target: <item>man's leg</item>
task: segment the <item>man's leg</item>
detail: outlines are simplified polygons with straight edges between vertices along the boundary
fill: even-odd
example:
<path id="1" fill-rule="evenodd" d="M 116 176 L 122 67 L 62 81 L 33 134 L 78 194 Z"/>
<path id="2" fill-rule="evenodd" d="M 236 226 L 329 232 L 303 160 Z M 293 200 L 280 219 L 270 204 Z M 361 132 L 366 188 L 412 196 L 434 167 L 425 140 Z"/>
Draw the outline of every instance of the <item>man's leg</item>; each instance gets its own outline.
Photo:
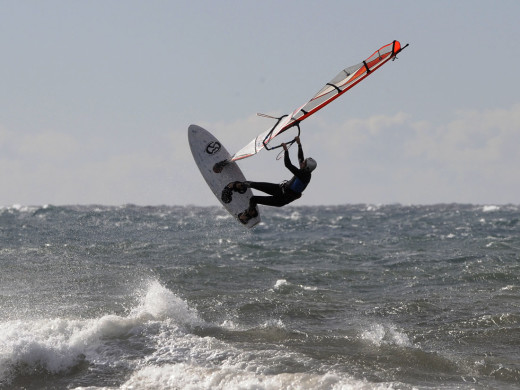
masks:
<path id="1" fill-rule="evenodd" d="M 266 193 L 272 196 L 253 196 L 250 200 L 249 205 L 249 210 L 253 211 L 258 204 L 260 204 L 278 207 L 282 206 L 283 200 L 283 194 L 280 185 L 272 183 L 262 182 L 246 182 L 249 187 Z"/>
<path id="2" fill-rule="evenodd" d="M 286 199 L 280 196 L 253 196 L 250 200 L 249 204 L 251 205 L 249 207 L 251 211 L 253 209 L 259 204 L 266 205 L 266 206 L 281 207 L 287 204 L 287 203 Z"/>
<path id="3" fill-rule="evenodd" d="M 282 195 L 282 192 L 279 184 L 270 183 L 262 182 L 245 182 L 249 187 L 263 192 L 273 196 L 277 196 Z"/>

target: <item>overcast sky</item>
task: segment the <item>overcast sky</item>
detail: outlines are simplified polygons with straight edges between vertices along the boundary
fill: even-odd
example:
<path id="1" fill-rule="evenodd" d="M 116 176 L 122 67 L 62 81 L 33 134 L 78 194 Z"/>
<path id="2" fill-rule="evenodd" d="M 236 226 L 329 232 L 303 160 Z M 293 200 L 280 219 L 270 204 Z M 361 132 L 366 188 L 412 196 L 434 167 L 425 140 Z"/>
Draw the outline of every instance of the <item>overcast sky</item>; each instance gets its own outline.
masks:
<path id="1" fill-rule="evenodd" d="M 518 0 L 462 1 L 224 1 L 50 1 L 0 0 L 0 206 L 55 204 L 218 205 L 194 163 L 187 140 L 187 127 L 193 123 L 207 128 L 233 153 L 273 124 L 271 120 L 255 116 L 257 112 L 280 115 L 299 107 L 343 68 L 360 62 L 380 47 L 395 40 L 411 44 L 400 56 L 302 124 L 302 141 L 306 154 L 319 162 L 311 184 L 296 205 L 367 203 L 431 204 L 436 203 L 520 204 L 520 78 L 518 74 L 520 33 Z M 274 152 L 265 151 L 239 163 L 248 179 L 279 182 L 291 176 Z"/>

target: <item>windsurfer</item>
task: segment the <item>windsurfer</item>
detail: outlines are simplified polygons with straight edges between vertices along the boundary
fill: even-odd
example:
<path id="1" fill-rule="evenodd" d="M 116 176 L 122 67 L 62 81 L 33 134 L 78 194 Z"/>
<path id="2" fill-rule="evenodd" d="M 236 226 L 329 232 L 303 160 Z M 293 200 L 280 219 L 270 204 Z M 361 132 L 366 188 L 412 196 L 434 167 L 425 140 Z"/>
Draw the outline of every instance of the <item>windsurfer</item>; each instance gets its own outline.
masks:
<path id="1" fill-rule="evenodd" d="M 311 180 L 311 173 L 317 166 L 315 159 L 309 158 L 305 159 L 299 136 L 294 139 L 298 145 L 298 152 L 299 168 L 295 167 L 291 162 L 287 145 L 282 143 L 284 151 L 284 161 L 286 168 L 290 170 L 294 175 L 289 181 L 285 181 L 280 184 L 261 182 L 254 182 L 250 181 L 229 183 L 222 193 L 222 199 L 231 201 L 231 191 L 244 192 L 249 188 L 261 191 L 271 196 L 251 196 L 249 204 L 249 208 L 238 215 L 240 221 L 245 224 L 248 220 L 257 216 L 257 211 L 256 206 L 260 204 L 269 206 L 280 207 L 284 206 L 300 198 L 303 192 Z"/>

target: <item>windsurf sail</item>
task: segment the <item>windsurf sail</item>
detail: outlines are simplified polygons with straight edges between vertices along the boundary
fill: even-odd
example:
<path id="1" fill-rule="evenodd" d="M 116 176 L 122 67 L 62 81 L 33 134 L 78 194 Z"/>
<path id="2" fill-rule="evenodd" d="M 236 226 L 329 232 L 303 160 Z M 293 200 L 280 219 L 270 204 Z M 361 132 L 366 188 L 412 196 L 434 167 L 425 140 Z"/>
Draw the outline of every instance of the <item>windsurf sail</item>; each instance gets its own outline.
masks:
<path id="1" fill-rule="evenodd" d="M 280 134 L 294 126 L 298 126 L 299 130 L 299 123 L 330 103 L 346 92 L 351 88 L 363 80 L 383 65 L 390 60 L 395 59 L 397 54 L 407 46 L 401 47 L 399 41 L 395 41 L 382 47 L 362 62 L 344 69 L 328 83 L 306 103 L 302 106 L 296 109 L 290 114 L 277 118 L 276 124 L 272 127 L 259 135 L 248 144 L 231 157 L 231 161 L 243 159 L 254 155 L 264 148 L 269 149 L 275 148 L 282 145 L 271 146 L 271 141 Z M 263 116 L 270 117 L 269 115 L 259 114 Z"/>

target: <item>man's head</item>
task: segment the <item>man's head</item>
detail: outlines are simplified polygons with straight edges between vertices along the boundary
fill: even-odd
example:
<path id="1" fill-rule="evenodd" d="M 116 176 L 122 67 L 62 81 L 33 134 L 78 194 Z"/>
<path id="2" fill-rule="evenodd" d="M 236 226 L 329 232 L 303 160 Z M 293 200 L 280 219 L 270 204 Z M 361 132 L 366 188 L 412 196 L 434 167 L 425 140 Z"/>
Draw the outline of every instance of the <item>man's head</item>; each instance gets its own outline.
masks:
<path id="1" fill-rule="evenodd" d="M 301 168 L 307 171 L 308 172 L 312 172 L 315 168 L 316 170 L 317 165 L 316 161 L 313 158 L 309 157 L 310 158 L 306 158 L 301 164 Z"/>

